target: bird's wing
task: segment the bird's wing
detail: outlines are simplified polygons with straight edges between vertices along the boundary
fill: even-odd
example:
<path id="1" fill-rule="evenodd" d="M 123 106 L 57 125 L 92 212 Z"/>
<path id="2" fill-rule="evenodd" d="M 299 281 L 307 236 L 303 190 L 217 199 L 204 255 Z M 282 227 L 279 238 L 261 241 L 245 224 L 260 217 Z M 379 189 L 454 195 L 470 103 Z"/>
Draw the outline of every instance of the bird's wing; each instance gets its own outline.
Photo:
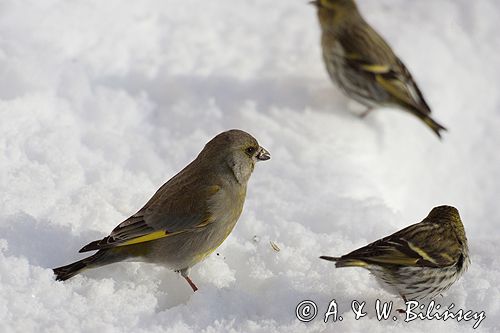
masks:
<path id="1" fill-rule="evenodd" d="M 372 29 L 357 31 L 352 35 L 347 35 L 339 40 L 344 52 L 343 56 L 348 66 L 364 76 L 368 76 L 375 82 L 379 84 L 385 91 L 402 105 L 423 113 L 428 115 L 431 111 L 415 81 L 407 68 L 393 52 L 385 40 Z"/>
<path id="2" fill-rule="evenodd" d="M 200 180 L 195 179 L 188 182 L 172 184 L 167 183 L 162 186 L 141 210 L 117 226 L 110 235 L 101 240 L 94 241 L 83 247 L 79 252 L 84 252 L 140 243 L 171 236 L 184 232 L 197 230 L 204 227 L 213 222 L 209 209 L 209 201 L 221 188 L 217 185 L 203 186 L 199 187 Z"/>
<path id="3" fill-rule="evenodd" d="M 450 225 L 426 222 L 422 222 L 408 227 L 391 235 L 381 239 L 341 257 L 340 260 L 352 259 L 383 265 L 392 265 L 428 267 L 443 267 L 455 264 L 462 253 L 455 237 L 455 234 Z"/>

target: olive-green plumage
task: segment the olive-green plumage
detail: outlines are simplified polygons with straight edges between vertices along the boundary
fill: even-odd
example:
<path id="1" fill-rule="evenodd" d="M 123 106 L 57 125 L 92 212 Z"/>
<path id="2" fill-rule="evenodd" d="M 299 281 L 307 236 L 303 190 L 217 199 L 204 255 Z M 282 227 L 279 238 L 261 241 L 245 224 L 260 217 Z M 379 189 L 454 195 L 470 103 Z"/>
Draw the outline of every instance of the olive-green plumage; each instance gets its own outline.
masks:
<path id="1" fill-rule="evenodd" d="M 321 256 L 322 259 L 336 262 L 336 267 L 363 267 L 373 273 L 381 285 L 404 299 L 412 299 L 433 298 L 449 288 L 466 270 L 470 262 L 466 234 L 458 210 L 450 206 L 440 206 L 434 208 L 424 220 L 343 256 L 339 257 Z"/>
<path id="2" fill-rule="evenodd" d="M 174 270 L 179 271 L 195 292 L 197 288 L 187 275 L 191 267 L 202 260 L 217 248 L 231 232 L 242 211 L 247 189 L 247 183 L 257 161 L 270 159 L 269 153 L 258 144 L 257 140 L 242 130 L 231 130 L 220 134 L 207 143 L 196 159 L 161 187 L 139 211 L 120 224 L 104 239 L 92 242 L 82 248 L 80 252 L 97 251 L 94 255 L 69 265 L 53 269 L 57 280 L 65 280 L 79 273 L 84 269 L 93 268 L 124 260 L 132 260 L 163 264 Z"/>
<path id="3" fill-rule="evenodd" d="M 383 38 L 364 20 L 353 0 L 316 0 L 311 2 L 317 7 L 318 17 L 322 33 L 321 43 L 325 65 L 330 77 L 346 95 L 364 105 L 368 108 L 364 115 L 374 108 L 387 106 L 392 107 L 398 107 L 411 113 L 419 118 L 441 138 L 440 130 L 447 130 L 431 118 L 431 111 L 420 90 L 406 67 Z"/>

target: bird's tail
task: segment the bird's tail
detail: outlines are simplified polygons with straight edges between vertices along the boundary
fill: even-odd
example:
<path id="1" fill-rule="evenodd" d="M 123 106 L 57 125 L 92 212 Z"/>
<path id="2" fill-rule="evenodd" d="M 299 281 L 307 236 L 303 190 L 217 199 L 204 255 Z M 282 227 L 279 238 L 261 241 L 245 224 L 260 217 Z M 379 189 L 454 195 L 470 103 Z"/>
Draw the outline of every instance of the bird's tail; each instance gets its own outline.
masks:
<path id="1" fill-rule="evenodd" d="M 345 267 L 364 267 L 368 265 L 365 261 L 358 259 L 350 259 L 339 257 L 322 256 L 319 258 L 330 261 L 335 262 L 335 266 L 338 268 Z"/>
<path id="2" fill-rule="evenodd" d="M 94 266 L 102 258 L 105 251 L 99 251 L 93 255 L 65 266 L 58 267 L 53 269 L 57 281 L 64 281 L 78 274 L 91 266 Z"/>
<path id="3" fill-rule="evenodd" d="M 419 105 L 409 104 L 402 104 L 403 108 L 413 114 L 420 119 L 437 135 L 439 139 L 442 139 L 441 131 L 448 131 L 445 127 L 438 123 L 430 116 L 431 112 L 430 108 L 428 106 L 425 102 L 422 97 L 421 101 L 423 102 Z"/>
<path id="4" fill-rule="evenodd" d="M 441 139 L 442 137 L 440 131 L 447 131 L 447 129 L 443 126 L 438 123 L 428 115 L 423 115 L 420 117 L 425 124 Z"/>

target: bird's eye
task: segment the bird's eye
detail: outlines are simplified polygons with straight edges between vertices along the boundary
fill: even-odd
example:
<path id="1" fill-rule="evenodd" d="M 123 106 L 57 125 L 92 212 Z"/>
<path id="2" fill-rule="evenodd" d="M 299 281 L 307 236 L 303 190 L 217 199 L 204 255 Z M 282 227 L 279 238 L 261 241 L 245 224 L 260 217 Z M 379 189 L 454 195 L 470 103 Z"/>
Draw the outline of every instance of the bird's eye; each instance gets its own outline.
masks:
<path id="1" fill-rule="evenodd" d="M 248 147 L 246 150 L 246 152 L 250 155 L 252 155 L 256 150 L 256 148 L 254 147 Z"/>

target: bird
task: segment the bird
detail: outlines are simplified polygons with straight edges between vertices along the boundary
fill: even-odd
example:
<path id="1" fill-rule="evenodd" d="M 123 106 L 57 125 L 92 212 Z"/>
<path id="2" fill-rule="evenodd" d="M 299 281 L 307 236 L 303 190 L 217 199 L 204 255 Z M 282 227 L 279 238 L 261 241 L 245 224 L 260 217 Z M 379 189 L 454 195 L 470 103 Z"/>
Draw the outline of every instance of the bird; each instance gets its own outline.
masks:
<path id="1" fill-rule="evenodd" d="M 310 3 L 316 7 L 321 30 L 321 42 L 323 59 L 330 78 L 340 89 L 347 96 L 364 105 L 368 109 L 360 116 L 364 117 L 375 108 L 388 107 L 394 107 L 407 111 L 420 119 L 441 139 L 441 131 L 446 131 L 445 127 L 436 122 L 431 116 L 431 110 L 422 93 L 409 71 L 381 35 L 374 30 L 365 20 L 361 14 L 354 0 L 315 0 Z"/>
<path id="2" fill-rule="evenodd" d="M 64 281 L 87 269 L 94 268 L 126 260 L 161 264 L 180 273 L 195 293 L 198 288 L 189 276 L 190 269 L 209 255 L 226 239 L 233 229 L 242 212 L 247 190 L 247 184 L 257 162 L 269 160 L 271 155 L 265 148 L 261 147 L 255 138 L 242 130 L 233 129 L 219 134 L 207 143 L 197 157 L 183 169 L 159 188 L 147 203 L 138 211 L 115 227 L 108 236 L 85 245 L 79 252 L 98 251 L 94 254 L 71 264 L 53 269 L 57 281 Z"/>
<path id="3" fill-rule="evenodd" d="M 470 264 L 469 252 L 465 230 L 458 211 L 455 207 L 443 205 L 433 208 L 426 218 L 419 222 L 340 257 L 323 256 L 319 258 L 334 262 L 337 268 L 346 267 L 363 267 L 373 274 L 381 286 L 386 290 L 401 297 L 405 303 L 410 300 L 432 299 L 446 290 L 461 277 Z"/>

